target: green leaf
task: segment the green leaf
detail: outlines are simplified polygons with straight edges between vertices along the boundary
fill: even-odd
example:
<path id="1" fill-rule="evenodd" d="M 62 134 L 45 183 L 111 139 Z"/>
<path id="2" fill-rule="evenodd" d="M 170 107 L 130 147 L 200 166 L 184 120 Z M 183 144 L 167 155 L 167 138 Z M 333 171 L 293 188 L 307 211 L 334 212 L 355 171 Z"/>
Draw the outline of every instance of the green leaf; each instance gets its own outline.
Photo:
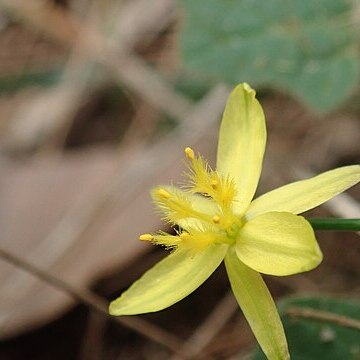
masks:
<path id="1" fill-rule="evenodd" d="M 329 322 L 299 317 L 291 317 L 285 314 L 287 310 L 291 307 L 320 310 L 347 317 L 351 319 L 356 319 L 360 321 L 360 303 L 350 300 L 344 299 L 313 297 L 294 297 L 292 298 L 284 299 L 279 306 L 280 312 L 287 336 L 289 348 L 292 360 L 317 360 L 321 359 L 332 360 L 346 359 L 347 360 L 356 360 L 360 359 L 360 331 L 355 329 L 345 327 L 333 322 Z M 261 360 L 265 359 L 259 348 L 252 360 Z"/>
<path id="2" fill-rule="evenodd" d="M 38 86 L 49 87 L 54 85 L 58 82 L 61 75 L 61 68 L 54 67 L 54 68 L 42 71 L 36 72 L 27 72 L 18 74 L 6 75 L 0 77 L 0 93 L 14 92 L 28 87 L 34 86 Z"/>
<path id="3" fill-rule="evenodd" d="M 287 344 L 283 328 L 275 304 L 267 287 L 259 273 L 251 269 L 241 262 L 239 260 L 233 248 L 231 248 L 225 258 L 225 263 L 232 289 L 239 304 L 256 338 L 263 350 L 269 360 L 284 360 L 289 359 Z"/>
<path id="4" fill-rule="evenodd" d="M 232 1 L 228 0 L 181 0 L 186 16 L 182 37 L 182 49 L 185 65 L 210 79 L 216 79 L 225 81 L 232 85 L 245 81 L 256 87 L 267 87 L 289 91 L 317 111 L 328 111 L 334 109 L 347 99 L 357 85 L 360 75 L 360 63 L 356 33 L 352 18 L 352 3 L 348 0 L 277 0 L 260 2 L 245 0 Z"/>
<path id="5" fill-rule="evenodd" d="M 174 85 L 175 89 L 183 94 L 187 97 L 194 101 L 200 101 L 212 87 L 214 84 L 209 83 L 208 78 L 206 77 L 197 76 L 193 74 L 182 73 L 176 79 Z"/>

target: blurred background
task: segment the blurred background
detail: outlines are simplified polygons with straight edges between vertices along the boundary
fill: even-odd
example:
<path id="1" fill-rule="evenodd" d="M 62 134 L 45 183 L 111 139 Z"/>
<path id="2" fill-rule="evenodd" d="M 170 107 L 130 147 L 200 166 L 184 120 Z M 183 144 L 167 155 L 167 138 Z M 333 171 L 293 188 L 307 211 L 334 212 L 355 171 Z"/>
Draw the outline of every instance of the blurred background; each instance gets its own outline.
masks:
<path id="1" fill-rule="evenodd" d="M 138 241 L 138 234 L 167 229 L 154 211 L 148 191 L 156 184 L 181 181 L 184 169 L 183 148 L 189 146 L 202 153 L 214 165 L 219 124 L 226 99 L 232 86 L 244 80 L 257 90 L 267 118 L 268 144 L 259 194 L 288 182 L 343 165 L 358 164 L 360 159 L 360 5 L 356 0 L 276 0 L 269 2 L 214 0 L 0 0 L 0 218 L 0 359 L 261 359 L 254 339 L 232 295 L 222 266 L 191 296 L 162 312 L 129 318 L 109 319 L 106 314 L 107 305 L 167 252 Z M 279 304 L 294 359 L 360 359 L 360 332 L 349 325 L 296 317 L 287 311 L 288 307 L 308 307 L 360 321 L 360 239 L 357 233 L 317 232 L 325 261 L 313 272 L 284 278 L 266 276 L 266 281 Z M 305 216 L 360 218 L 360 188 L 356 187 Z"/>

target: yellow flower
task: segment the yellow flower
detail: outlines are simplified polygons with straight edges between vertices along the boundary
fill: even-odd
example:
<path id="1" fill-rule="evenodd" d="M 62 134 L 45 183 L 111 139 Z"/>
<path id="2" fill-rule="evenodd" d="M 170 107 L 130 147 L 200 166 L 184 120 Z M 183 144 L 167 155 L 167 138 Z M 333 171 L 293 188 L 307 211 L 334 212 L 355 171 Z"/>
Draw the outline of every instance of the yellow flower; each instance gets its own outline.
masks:
<path id="1" fill-rule="evenodd" d="M 311 225 L 298 214 L 317 206 L 360 181 L 360 165 L 348 166 L 329 171 L 310 179 L 296 182 L 276 189 L 252 201 L 260 176 L 266 141 L 265 119 L 261 106 L 255 97 L 255 91 L 246 84 L 240 84 L 231 92 L 222 120 L 219 137 L 216 171 L 212 170 L 205 160 L 188 147 L 184 150 L 189 161 L 188 184 L 181 189 L 173 186 L 163 186 L 153 189 L 152 194 L 155 203 L 168 222 L 179 227 L 175 236 L 165 233 L 140 235 L 140 240 L 149 241 L 173 249 L 172 253 L 147 272 L 117 299 L 110 304 L 110 313 L 114 315 L 129 315 L 158 311 L 168 307 L 187 296 L 204 282 L 224 259 L 233 292 L 261 347 L 269 359 L 289 359 L 284 331 L 273 300 L 260 274 L 261 273 L 281 276 L 294 274 L 314 269 L 323 259 Z"/>

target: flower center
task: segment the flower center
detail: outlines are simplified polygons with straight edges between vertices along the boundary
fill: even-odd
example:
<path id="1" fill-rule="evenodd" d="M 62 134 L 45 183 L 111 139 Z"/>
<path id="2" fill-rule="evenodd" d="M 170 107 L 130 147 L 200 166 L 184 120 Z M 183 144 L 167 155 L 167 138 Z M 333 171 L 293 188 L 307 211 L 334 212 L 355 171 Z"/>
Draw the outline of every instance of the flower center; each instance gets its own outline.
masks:
<path id="1" fill-rule="evenodd" d="M 178 225 L 181 229 L 174 235 L 160 233 L 155 235 L 147 234 L 141 235 L 140 240 L 150 241 L 171 248 L 184 247 L 196 252 L 204 249 L 211 244 L 217 243 L 234 244 L 244 222 L 232 212 L 232 204 L 236 195 L 235 182 L 230 177 L 224 176 L 211 169 L 207 162 L 200 156 L 196 156 L 192 148 L 186 148 L 185 153 L 190 162 L 189 171 L 186 175 L 187 179 L 184 190 L 172 186 L 166 187 L 157 187 L 152 192 L 152 196 L 156 204 L 169 223 Z"/>

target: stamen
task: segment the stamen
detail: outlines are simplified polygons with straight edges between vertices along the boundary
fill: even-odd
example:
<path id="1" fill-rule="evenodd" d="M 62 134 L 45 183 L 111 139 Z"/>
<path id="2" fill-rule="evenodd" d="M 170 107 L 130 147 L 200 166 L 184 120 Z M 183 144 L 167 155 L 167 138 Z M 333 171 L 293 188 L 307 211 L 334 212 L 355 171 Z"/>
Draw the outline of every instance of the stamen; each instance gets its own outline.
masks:
<path id="1" fill-rule="evenodd" d="M 145 234 L 143 234 L 139 236 L 139 240 L 144 241 L 151 241 L 153 240 L 153 236 L 151 234 L 147 233 Z"/>
<path id="2" fill-rule="evenodd" d="M 212 222 L 215 224 L 219 224 L 220 222 L 220 217 L 218 215 L 214 215 L 212 218 Z"/>
<path id="3" fill-rule="evenodd" d="M 210 183 L 212 189 L 215 190 L 218 188 L 219 182 L 217 179 L 212 179 Z"/>
<path id="4" fill-rule="evenodd" d="M 179 236 L 171 235 L 164 232 L 160 232 L 159 234 L 156 234 L 152 236 L 152 240 L 151 241 L 153 244 L 165 246 L 168 249 L 173 249 L 177 247 L 180 241 L 180 240 Z M 146 236 L 151 234 L 144 234 Z"/>
<path id="5" fill-rule="evenodd" d="M 187 218 L 198 218 L 203 220 L 207 222 L 211 222 L 211 217 L 198 211 L 194 209 L 190 198 L 188 193 L 176 188 L 172 188 L 168 191 L 163 188 L 155 188 L 152 193 L 153 200 L 158 207 L 161 213 L 165 215 L 164 219 L 171 223 L 177 223 L 179 220 Z"/>
<path id="6" fill-rule="evenodd" d="M 190 234 L 186 232 L 182 232 L 179 236 L 181 240 L 185 241 L 190 239 Z"/>
<path id="7" fill-rule="evenodd" d="M 189 148 L 191 147 L 186 147 L 184 151 L 185 151 L 186 157 L 191 160 L 194 160 L 195 156 L 193 149 Z"/>
<path id="8" fill-rule="evenodd" d="M 157 192 L 159 196 L 165 199 L 169 199 L 171 197 L 170 193 L 165 190 L 166 189 L 160 188 Z"/>
<path id="9" fill-rule="evenodd" d="M 218 235 L 217 233 L 210 229 L 209 230 L 205 229 L 197 230 L 199 229 L 191 229 L 190 232 L 185 231 L 178 235 L 181 241 L 178 246 L 181 248 L 188 249 L 194 254 L 205 249 L 210 245 L 216 243 L 223 243 L 224 241 L 222 235 Z"/>

